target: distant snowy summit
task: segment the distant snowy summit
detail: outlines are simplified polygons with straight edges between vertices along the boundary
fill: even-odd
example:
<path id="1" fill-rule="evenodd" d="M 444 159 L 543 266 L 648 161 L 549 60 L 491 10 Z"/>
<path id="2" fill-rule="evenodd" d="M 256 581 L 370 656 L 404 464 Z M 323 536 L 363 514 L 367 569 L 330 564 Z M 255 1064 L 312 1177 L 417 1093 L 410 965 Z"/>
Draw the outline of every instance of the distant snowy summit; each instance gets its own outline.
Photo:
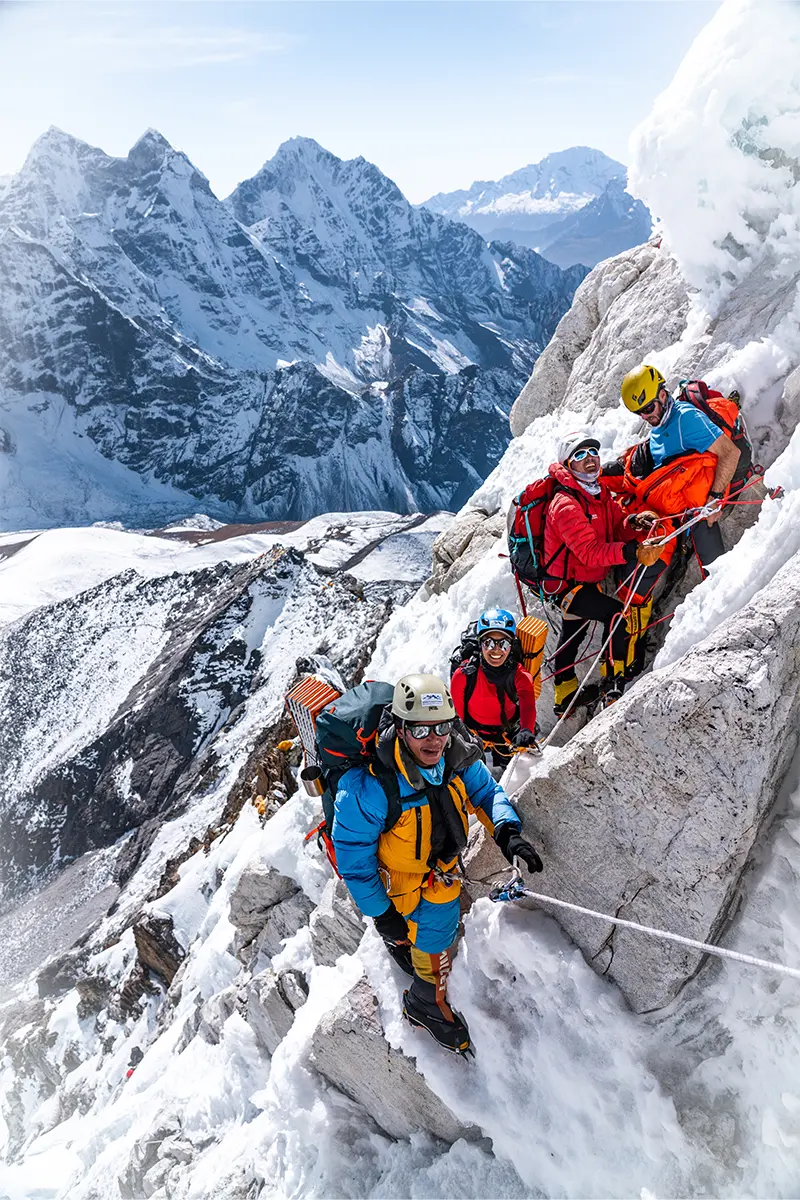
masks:
<path id="1" fill-rule="evenodd" d="M 599 151 L 588 147 L 575 147 L 552 155 L 492 182 L 475 182 L 470 189 L 438 194 L 426 201 L 424 207 L 434 212 L 468 224 L 488 240 L 509 240 L 534 248 L 548 260 L 563 267 L 579 263 L 589 266 L 648 240 L 653 222 L 648 209 L 625 190 L 627 174 L 625 166 Z"/>
<path id="2" fill-rule="evenodd" d="M 508 411 L 586 271 L 578 267 L 562 270 L 523 246 L 485 240 L 467 225 L 410 205 L 395 184 L 362 157 L 344 162 L 308 138 L 293 138 L 254 176 L 221 201 L 192 162 L 154 130 L 147 131 L 125 158 L 115 158 L 55 128 L 36 141 L 22 170 L 0 191 L 0 451 L 3 522 L 7 529 L 122 518 L 142 525 L 201 508 L 220 519 L 271 520 L 358 509 L 431 510 L 458 507 L 492 468 L 509 440 Z"/>

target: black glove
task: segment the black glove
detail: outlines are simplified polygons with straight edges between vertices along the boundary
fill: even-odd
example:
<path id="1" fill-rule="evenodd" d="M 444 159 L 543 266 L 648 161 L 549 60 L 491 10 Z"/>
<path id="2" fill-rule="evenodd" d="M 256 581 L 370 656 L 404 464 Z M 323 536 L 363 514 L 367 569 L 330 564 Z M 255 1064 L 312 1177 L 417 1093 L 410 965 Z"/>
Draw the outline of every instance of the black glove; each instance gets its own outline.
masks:
<path id="1" fill-rule="evenodd" d="M 625 565 L 632 567 L 638 566 L 637 552 L 639 545 L 638 540 L 631 540 L 624 543 L 623 549 L 624 561 Z"/>
<path id="2" fill-rule="evenodd" d="M 510 824 L 502 824 L 495 833 L 494 839 L 507 861 L 513 864 L 513 860 L 515 856 L 523 861 L 531 873 L 543 871 L 543 863 L 533 845 L 522 836 L 519 830 Z"/>
<path id="3" fill-rule="evenodd" d="M 513 738 L 511 743 L 514 749 L 521 749 L 536 746 L 535 732 L 522 727 Z"/>
<path id="4" fill-rule="evenodd" d="M 385 912 L 374 919 L 375 926 L 379 934 L 385 941 L 396 944 L 405 942 L 409 940 L 407 923 L 405 919 L 391 902 Z"/>

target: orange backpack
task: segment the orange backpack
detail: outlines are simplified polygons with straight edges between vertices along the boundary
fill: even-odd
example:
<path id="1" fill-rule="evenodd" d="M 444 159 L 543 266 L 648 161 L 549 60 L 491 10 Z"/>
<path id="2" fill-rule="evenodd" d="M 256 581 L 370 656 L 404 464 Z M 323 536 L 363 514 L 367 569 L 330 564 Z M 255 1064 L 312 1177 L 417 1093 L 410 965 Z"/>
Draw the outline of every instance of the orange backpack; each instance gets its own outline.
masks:
<path id="1" fill-rule="evenodd" d="M 625 472 L 621 475 L 603 475 L 604 480 L 612 491 L 622 496 L 624 505 L 635 511 L 650 509 L 664 517 L 678 516 L 688 509 L 700 507 L 706 503 L 717 469 L 717 457 L 709 452 L 687 454 L 653 469 L 647 442 L 632 446 L 621 456 Z M 647 469 L 648 459 L 651 469 Z"/>

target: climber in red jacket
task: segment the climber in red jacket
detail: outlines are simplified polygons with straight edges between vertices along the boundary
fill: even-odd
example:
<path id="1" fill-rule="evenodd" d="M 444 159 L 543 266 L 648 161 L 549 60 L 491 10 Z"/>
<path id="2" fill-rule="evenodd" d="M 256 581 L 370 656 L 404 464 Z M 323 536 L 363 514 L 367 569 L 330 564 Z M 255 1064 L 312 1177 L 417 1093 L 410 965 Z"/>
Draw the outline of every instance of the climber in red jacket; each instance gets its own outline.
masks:
<path id="1" fill-rule="evenodd" d="M 516 635 L 516 622 L 512 614 L 504 609 L 494 608 L 482 613 L 475 625 L 473 637 L 478 641 L 475 651 L 467 655 L 454 672 L 451 681 L 452 700 L 459 716 L 470 731 L 476 734 L 491 751 L 494 766 L 506 766 L 510 760 L 512 751 L 535 747 L 536 701 L 533 677 L 521 666 L 522 650 Z"/>
<path id="2" fill-rule="evenodd" d="M 600 476 L 599 441 L 585 430 L 569 434 L 560 442 L 559 461 L 548 468 L 556 483 L 556 491 L 548 506 L 544 529 L 544 557 L 550 579 L 544 585 L 544 592 L 554 598 L 563 612 L 562 630 L 555 656 L 555 713 L 561 716 L 568 708 L 579 685 L 574 666 L 591 621 L 602 623 L 604 640 L 611 636 L 603 693 L 606 703 L 611 703 L 622 694 L 634 622 L 621 617 L 624 601 L 601 591 L 599 586 L 614 566 L 625 566 L 628 576 L 634 576 L 641 564 L 649 565 L 660 556 L 660 548 L 638 545 L 657 518 L 654 513 L 644 512 L 628 517 Z"/>

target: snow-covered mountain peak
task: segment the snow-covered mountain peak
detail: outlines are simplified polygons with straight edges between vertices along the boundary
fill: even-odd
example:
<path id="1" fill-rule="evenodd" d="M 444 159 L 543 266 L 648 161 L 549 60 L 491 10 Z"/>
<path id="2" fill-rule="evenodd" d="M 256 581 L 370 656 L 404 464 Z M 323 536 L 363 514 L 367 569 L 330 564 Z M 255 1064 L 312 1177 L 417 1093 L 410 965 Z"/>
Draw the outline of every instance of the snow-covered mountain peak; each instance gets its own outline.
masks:
<path id="1" fill-rule="evenodd" d="M 129 165 L 139 171 L 146 172 L 159 169 L 173 158 L 180 158 L 190 165 L 193 171 L 197 170 L 183 152 L 177 151 L 161 133 L 150 127 L 135 143 L 128 153 L 126 161 Z"/>
<path id="2" fill-rule="evenodd" d="M 274 217 L 285 203 L 291 203 L 295 215 L 310 222 L 329 221 L 331 206 L 340 212 L 368 206 L 377 196 L 392 205 L 395 219 L 401 214 L 407 220 L 411 208 L 398 187 L 373 164 L 361 157 L 348 160 L 341 159 L 310 138 L 296 137 L 282 143 L 272 158 L 250 179 L 239 184 L 227 200 L 238 219 L 249 227 Z"/>
<path id="3" fill-rule="evenodd" d="M 105 156 L 102 150 L 54 125 L 52 125 L 35 140 L 26 158 L 22 170 L 30 169 L 43 161 L 69 157 L 79 157 L 84 158 L 91 155 L 100 155 Z"/>
<path id="4" fill-rule="evenodd" d="M 448 193 L 439 193 L 425 202 L 425 207 L 444 214 L 463 218 L 475 213 L 503 212 L 509 210 L 535 212 L 548 211 L 541 203 L 561 198 L 561 210 L 570 202 L 576 209 L 602 193 L 611 179 L 625 179 L 626 167 L 600 151 L 587 147 L 573 147 L 549 155 L 537 163 L 530 164 L 495 181 L 476 181 L 470 188 Z"/>
<path id="5" fill-rule="evenodd" d="M 479 181 L 466 190 L 438 194 L 426 202 L 425 209 L 467 223 L 487 240 L 509 240 L 533 248 L 562 267 L 579 262 L 589 265 L 641 243 L 650 235 L 651 221 L 646 208 L 625 192 L 626 167 L 597 149 L 579 146 L 560 151 L 494 181 Z"/>

